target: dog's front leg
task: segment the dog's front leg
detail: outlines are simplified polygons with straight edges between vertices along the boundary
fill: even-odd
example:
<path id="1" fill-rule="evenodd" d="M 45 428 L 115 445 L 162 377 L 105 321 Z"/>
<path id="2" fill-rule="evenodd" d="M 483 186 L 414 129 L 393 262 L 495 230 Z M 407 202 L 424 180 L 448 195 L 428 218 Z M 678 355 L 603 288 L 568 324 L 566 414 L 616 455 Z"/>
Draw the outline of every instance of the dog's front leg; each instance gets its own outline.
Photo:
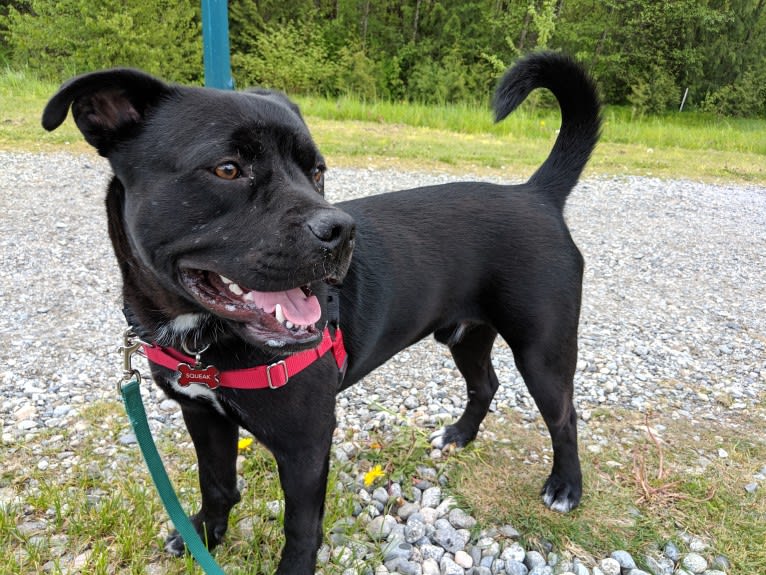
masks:
<path id="1" fill-rule="evenodd" d="M 274 455 L 277 461 L 281 485 L 285 496 L 284 524 L 285 543 L 276 575 L 314 575 L 317 552 L 322 540 L 322 524 L 326 494 L 332 433 L 330 428 L 329 433 L 319 434 L 313 438 L 313 443 L 306 444 L 300 449 L 274 450 Z"/>
<path id="2" fill-rule="evenodd" d="M 190 403 L 183 403 L 181 407 L 184 420 L 193 442 L 198 460 L 198 472 L 202 504 L 199 512 L 189 518 L 207 547 L 211 549 L 220 543 L 227 529 L 230 509 L 241 499 L 236 484 L 236 467 L 238 432 L 238 426 L 211 408 Z M 166 550 L 175 555 L 179 556 L 185 553 L 185 545 L 183 539 L 175 529 L 166 539 Z"/>

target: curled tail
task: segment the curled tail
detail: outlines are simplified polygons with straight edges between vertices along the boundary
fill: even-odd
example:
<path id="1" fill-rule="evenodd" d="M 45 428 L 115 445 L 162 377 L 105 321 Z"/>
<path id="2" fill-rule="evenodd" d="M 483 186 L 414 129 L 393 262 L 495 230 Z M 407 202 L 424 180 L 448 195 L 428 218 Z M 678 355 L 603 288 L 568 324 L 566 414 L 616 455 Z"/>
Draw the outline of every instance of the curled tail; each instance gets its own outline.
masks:
<path id="1" fill-rule="evenodd" d="M 594 82 L 581 66 L 568 56 L 552 52 L 540 52 L 526 56 L 509 69 L 500 81 L 496 90 L 493 104 L 496 121 L 500 121 L 513 111 L 535 88 L 546 88 L 554 94 L 560 105 L 562 120 L 560 131 L 549 156 L 528 181 L 542 190 L 562 211 L 568 195 L 576 184 L 599 138 L 601 121 L 600 114 L 600 103 Z"/>

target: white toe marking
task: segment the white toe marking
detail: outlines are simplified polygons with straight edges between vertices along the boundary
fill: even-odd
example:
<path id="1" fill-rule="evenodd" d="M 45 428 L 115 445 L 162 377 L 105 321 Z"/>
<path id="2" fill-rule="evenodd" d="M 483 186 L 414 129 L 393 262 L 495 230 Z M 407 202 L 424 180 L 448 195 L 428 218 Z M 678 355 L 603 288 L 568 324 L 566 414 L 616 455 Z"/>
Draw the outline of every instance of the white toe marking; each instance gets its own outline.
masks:
<path id="1" fill-rule="evenodd" d="M 549 507 L 553 510 L 558 512 L 565 513 L 569 512 L 572 508 L 571 502 L 567 499 L 561 501 L 557 501 L 553 503 L 554 504 Z"/>
<path id="2" fill-rule="evenodd" d="M 445 446 L 444 440 L 443 438 L 445 433 L 445 429 L 441 428 L 431 434 L 429 438 L 431 443 L 432 447 L 439 449 L 443 449 Z"/>
<path id="3" fill-rule="evenodd" d="M 543 495 L 543 500 L 544 504 L 552 510 L 562 513 L 566 513 L 570 511 L 573 507 L 572 501 L 567 497 L 560 499 L 555 499 L 552 493 L 546 491 Z"/>

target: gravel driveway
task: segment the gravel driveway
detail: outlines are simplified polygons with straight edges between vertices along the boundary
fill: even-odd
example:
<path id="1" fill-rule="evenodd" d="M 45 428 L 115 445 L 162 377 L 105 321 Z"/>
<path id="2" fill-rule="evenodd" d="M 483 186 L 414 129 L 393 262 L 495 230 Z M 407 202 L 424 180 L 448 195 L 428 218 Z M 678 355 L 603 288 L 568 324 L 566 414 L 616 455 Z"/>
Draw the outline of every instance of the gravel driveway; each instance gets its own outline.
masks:
<path id="1" fill-rule="evenodd" d="M 766 382 L 766 188 L 756 186 L 722 185 L 628 177 L 583 180 L 570 197 L 566 217 L 586 261 L 577 400 L 582 415 L 600 405 L 666 408 L 698 414 L 746 414 L 748 406 L 764 397 Z M 113 384 L 121 369 L 115 350 L 124 326 L 120 311 L 119 277 L 107 236 L 103 205 L 104 189 L 109 177 L 108 164 L 95 155 L 0 153 L 4 173 L 0 179 L 0 254 L 3 272 L 0 282 L 2 373 L 0 412 L 6 441 L 40 427 L 60 425 L 72 408 L 95 399 L 115 397 Z M 446 351 L 429 339 L 409 349 L 373 375 L 375 385 L 352 388 L 341 400 L 344 418 L 364 417 L 371 394 L 392 408 L 423 409 L 425 418 L 459 412 L 463 404 L 462 382 L 442 374 L 453 365 Z M 445 176 L 388 171 L 332 169 L 327 178 L 328 197 L 336 200 L 451 179 Z M 496 401 L 522 407 L 530 403 L 506 346 L 498 344 L 495 360 L 502 386 Z M 410 393 L 391 392 L 379 386 L 404 379 Z"/>
<path id="2" fill-rule="evenodd" d="M 637 410 L 671 411 L 681 417 L 736 419 L 749 417 L 749 408 L 764 401 L 766 387 L 766 187 L 658 180 L 642 177 L 588 178 L 574 190 L 567 205 L 567 219 L 586 262 L 576 403 L 584 422 L 595 408 L 628 407 Z M 3 272 L 0 278 L 0 378 L 0 427 L 5 445 L 32 438 L 41 429 L 72 425 L 82 404 L 102 399 L 116 400 L 115 384 L 122 370 L 117 350 L 123 329 L 118 271 L 108 242 L 103 201 L 109 171 L 107 163 L 95 155 L 0 153 L 0 255 Z M 384 425 L 387 414 L 372 401 L 427 427 L 459 414 L 464 406 L 464 390 L 447 351 L 429 339 L 405 351 L 339 398 L 339 425 L 357 430 Z M 328 197 L 334 201 L 385 191 L 455 179 L 451 176 L 372 170 L 335 169 L 327 174 Z M 495 404 L 530 412 L 534 411 L 507 347 L 498 342 L 494 358 L 501 385 Z M 145 395 L 153 425 L 159 426 L 179 415 L 156 390 Z"/>

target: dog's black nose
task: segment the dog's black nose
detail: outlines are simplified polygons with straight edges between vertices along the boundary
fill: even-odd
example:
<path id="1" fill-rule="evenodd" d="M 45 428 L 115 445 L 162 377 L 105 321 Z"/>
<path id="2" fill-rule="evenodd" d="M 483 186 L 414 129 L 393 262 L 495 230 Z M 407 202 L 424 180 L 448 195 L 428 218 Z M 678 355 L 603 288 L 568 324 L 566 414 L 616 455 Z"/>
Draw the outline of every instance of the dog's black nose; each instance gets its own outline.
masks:
<path id="1" fill-rule="evenodd" d="M 321 242 L 326 249 L 334 250 L 353 239 L 355 232 L 355 223 L 352 217 L 341 210 L 334 209 L 332 210 L 323 210 L 317 213 L 307 220 L 306 225 L 314 236 Z"/>

